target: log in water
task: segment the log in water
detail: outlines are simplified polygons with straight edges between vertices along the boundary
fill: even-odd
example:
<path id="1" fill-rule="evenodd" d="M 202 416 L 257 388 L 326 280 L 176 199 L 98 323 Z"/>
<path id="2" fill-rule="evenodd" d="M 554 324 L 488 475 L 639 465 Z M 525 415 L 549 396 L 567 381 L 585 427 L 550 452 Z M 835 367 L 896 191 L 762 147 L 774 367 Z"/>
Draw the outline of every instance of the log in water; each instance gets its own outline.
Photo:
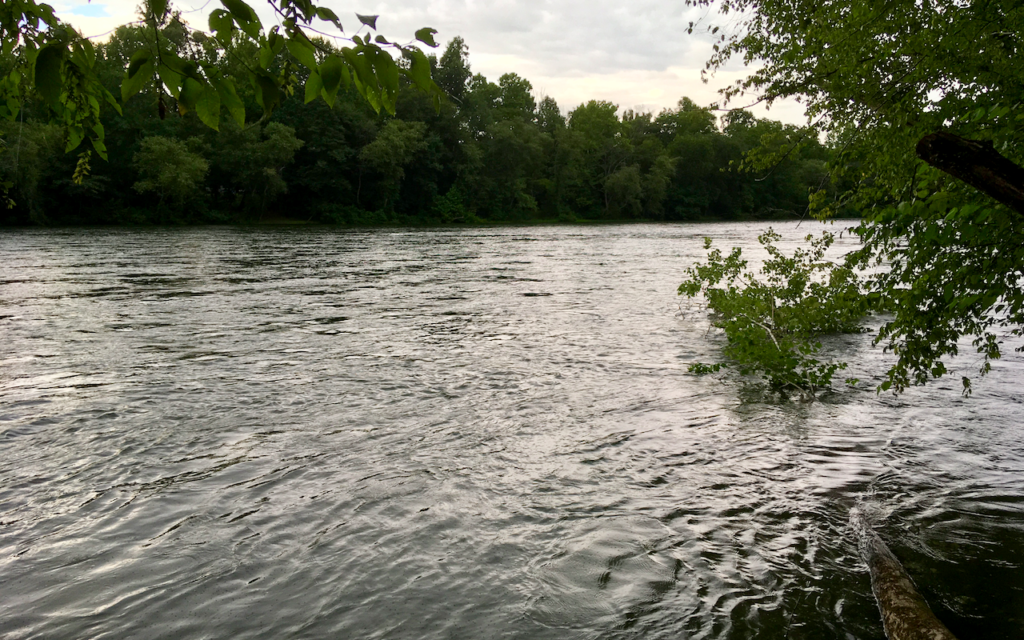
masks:
<path id="1" fill-rule="evenodd" d="M 902 565 L 888 547 L 871 528 L 867 520 L 859 509 L 851 510 L 851 522 L 858 532 L 861 554 L 870 570 L 872 590 L 877 601 L 886 635 L 889 640 L 957 640 L 954 636 L 933 613 Z"/>

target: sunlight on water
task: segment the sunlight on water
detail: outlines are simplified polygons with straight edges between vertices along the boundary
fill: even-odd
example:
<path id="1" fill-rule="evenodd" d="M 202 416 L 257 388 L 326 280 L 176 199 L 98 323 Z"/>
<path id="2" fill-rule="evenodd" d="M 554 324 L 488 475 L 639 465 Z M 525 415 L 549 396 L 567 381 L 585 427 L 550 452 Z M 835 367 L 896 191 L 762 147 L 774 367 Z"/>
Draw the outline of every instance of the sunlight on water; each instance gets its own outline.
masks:
<path id="1" fill-rule="evenodd" d="M 1024 360 L 1009 354 L 967 401 L 958 395 L 958 376 L 896 398 L 873 393 L 886 357 L 864 336 L 845 336 L 831 345 L 864 383 L 805 404 L 772 400 L 758 386 L 728 377 L 695 377 L 685 371 L 691 361 L 714 362 L 722 342 L 699 310 L 680 303 L 674 290 L 710 235 L 722 246 L 755 247 L 758 227 L 737 224 L 370 231 L 235 229 L 25 231 L 0 233 L 0 634 L 5 638 L 809 638 L 881 638 L 881 625 L 848 520 L 850 507 L 863 502 L 940 617 L 961 637 L 1020 637 L 1024 628 L 1024 431 L 1020 426 Z M 790 241 L 816 229 L 776 224 Z"/>

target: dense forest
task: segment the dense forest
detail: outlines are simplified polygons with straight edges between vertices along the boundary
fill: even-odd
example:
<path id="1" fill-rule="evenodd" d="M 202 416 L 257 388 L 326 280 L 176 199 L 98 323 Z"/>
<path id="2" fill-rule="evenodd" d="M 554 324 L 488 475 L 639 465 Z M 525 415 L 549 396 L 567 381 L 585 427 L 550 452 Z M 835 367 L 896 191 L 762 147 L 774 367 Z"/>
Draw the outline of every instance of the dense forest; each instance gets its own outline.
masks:
<path id="1" fill-rule="evenodd" d="M 62 129 L 53 125 L 39 102 L 27 101 L 17 120 L 0 122 L 0 179 L 9 184 L 9 207 L 0 209 L 3 224 L 192 224 L 285 219 L 351 225 L 604 220 L 694 220 L 792 217 L 805 212 L 809 192 L 825 186 L 827 148 L 809 131 L 735 110 L 722 116 L 683 97 L 675 108 L 655 114 L 630 111 L 605 101 L 589 101 L 565 113 L 552 97 L 537 99 L 529 80 L 509 72 L 493 82 L 471 70 L 467 45 L 457 36 L 432 63 L 434 78 L 446 95 L 437 103 L 435 97 L 406 85 L 399 91 L 395 116 L 376 113 L 353 88 L 340 91 L 333 109 L 320 100 L 303 101 L 302 90 L 308 71 L 284 54 L 280 64 L 293 69 L 295 93 L 264 118 L 252 86 L 240 85 L 239 95 L 248 115 L 244 129 L 225 115 L 217 131 L 205 126 L 193 111 L 180 116 L 175 100 L 152 81 L 125 105 L 123 117 L 108 109 L 103 121 L 109 160 L 92 157 L 83 171 L 78 153 L 65 154 Z M 240 36 L 229 47 L 172 19 L 159 34 L 182 58 L 242 70 L 260 51 Z M 127 25 L 96 47 L 100 80 L 117 94 L 132 53 L 154 36 L 146 27 Z M 742 171 L 744 153 L 760 144 L 786 145 L 782 159 L 765 172 Z"/>

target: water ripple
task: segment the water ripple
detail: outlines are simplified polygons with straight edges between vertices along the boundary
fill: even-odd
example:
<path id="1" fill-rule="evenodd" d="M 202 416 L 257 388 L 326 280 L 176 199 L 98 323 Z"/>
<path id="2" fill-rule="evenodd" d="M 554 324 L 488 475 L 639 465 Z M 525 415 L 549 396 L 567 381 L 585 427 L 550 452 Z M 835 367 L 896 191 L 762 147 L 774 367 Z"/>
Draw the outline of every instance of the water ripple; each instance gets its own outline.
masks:
<path id="1" fill-rule="evenodd" d="M 0 634 L 7 638 L 558 638 L 879 638 L 882 629 L 848 522 L 849 508 L 864 504 L 942 618 L 963 637 L 1017 637 L 1024 628 L 1024 487 L 1024 433 L 1014 424 L 1024 359 L 1009 355 L 966 402 L 945 382 L 894 400 L 863 388 L 837 391 L 812 404 L 778 403 L 755 385 L 686 374 L 687 363 L 716 359 L 721 342 L 698 313 L 681 312 L 674 292 L 684 268 L 701 255 L 703 235 L 750 247 L 759 229 L 740 225 L 650 226 L 359 232 L 303 229 L 93 230 L 8 232 L 0 236 L 5 268 L 0 287 Z M 870 381 L 885 361 L 866 335 L 832 344 L 851 364 L 851 375 Z M 807 233 L 807 226 L 782 225 L 791 242 Z"/>

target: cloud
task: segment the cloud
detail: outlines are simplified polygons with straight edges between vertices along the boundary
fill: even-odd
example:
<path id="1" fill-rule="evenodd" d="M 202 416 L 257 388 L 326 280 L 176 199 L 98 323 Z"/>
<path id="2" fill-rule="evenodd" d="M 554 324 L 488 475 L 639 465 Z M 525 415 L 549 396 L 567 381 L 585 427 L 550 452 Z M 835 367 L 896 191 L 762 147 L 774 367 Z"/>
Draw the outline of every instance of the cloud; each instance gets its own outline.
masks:
<path id="1" fill-rule="evenodd" d="M 708 17 L 706 9 L 687 7 L 684 3 L 659 0 L 634 0 L 629 4 L 616 0 L 390 0 L 366 3 L 343 0 L 330 5 L 341 13 L 354 11 L 380 13 L 379 27 L 391 37 L 401 38 L 423 25 L 438 29 L 439 53 L 450 38 L 461 35 L 469 46 L 472 69 L 494 81 L 503 73 L 514 72 L 530 80 L 539 95 L 552 95 L 566 111 L 589 99 L 609 100 L 623 107 L 656 111 L 674 106 L 685 95 L 701 105 L 719 101 L 718 90 L 745 76 L 743 65 L 735 61 L 704 85 L 700 74 L 712 52 L 710 38 L 695 31 L 693 35 L 685 33 L 690 22 L 706 23 L 719 17 Z M 805 123 L 803 108 L 794 102 L 778 102 L 770 112 L 759 106 L 752 109 L 757 115 L 799 124 Z M 733 28 L 740 17 L 732 16 L 721 26 Z"/>
<path id="2" fill-rule="evenodd" d="M 472 69 L 494 81 L 503 73 L 514 72 L 530 80 L 539 95 L 552 95 L 566 111 L 589 99 L 610 100 L 623 107 L 656 111 L 674 106 L 680 97 L 687 96 L 704 105 L 718 100 L 717 90 L 742 77 L 744 69 L 737 61 L 705 85 L 699 74 L 712 52 L 708 36 L 685 33 L 690 21 L 716 21 L 722 18 L 707 15 L 707 10 L 661 0 L 633 0 L 629 3 L 609 0 L 318 0 L 335 11 L 351 36 L 359 25 L 354 13 L 380 15 L 377 25 L 382 33 L 400 42 L 409 41 L 417 28 L 428 26 L 438 30 L 439 54 L 451 37 L 462 36 L 469 47 Z M 103 6 L 112 16 L 108 19 L 75 15 L 64 16 L 77 26 L 85 20 L 93 31 L 106 19 L 104 31 L 133 18 L 139 0 L 109 0 Z M 192 0 L 175 4 L 195 27 L 205 28 L 207 12 L 220 5 L 217 1 Z M 803 124 L 803 109 L 795 103 L 780 103 L 767 114 L 761 106 L 752 110 L 759 115 Z M 273 17 L 265 3 L 252 2 L 266 24 L 273 24 Z M 72 14 L 87 3 L 79 1 L 58 8 Z"/>

